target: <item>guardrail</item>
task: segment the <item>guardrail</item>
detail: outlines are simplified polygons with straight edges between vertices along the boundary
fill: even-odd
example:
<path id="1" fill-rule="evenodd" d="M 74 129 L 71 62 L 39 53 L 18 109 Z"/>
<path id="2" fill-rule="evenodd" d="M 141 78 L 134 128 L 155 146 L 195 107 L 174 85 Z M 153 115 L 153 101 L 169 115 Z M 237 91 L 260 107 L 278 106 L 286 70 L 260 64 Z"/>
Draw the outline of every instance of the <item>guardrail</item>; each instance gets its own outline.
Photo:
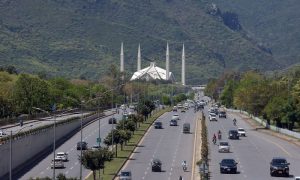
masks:
<path id="1" fill-rule="evenodd" d="M 300 133 L 295 132 L 293 131 L 289 131 L 291 130 L 281 128 L 271 125 L 267 124 L 266 120 L 261 119 L 257 117 L 255 117 L 247 112 L 245 111 L 239 110 L 227 109 L 227 111 L 233 112 L 237 112 L 248 116 L 252 118 L 254 120 L 261 124 L 263 126 L 276 132 L 290 136 L 296 138 L 300 139 Z"/>

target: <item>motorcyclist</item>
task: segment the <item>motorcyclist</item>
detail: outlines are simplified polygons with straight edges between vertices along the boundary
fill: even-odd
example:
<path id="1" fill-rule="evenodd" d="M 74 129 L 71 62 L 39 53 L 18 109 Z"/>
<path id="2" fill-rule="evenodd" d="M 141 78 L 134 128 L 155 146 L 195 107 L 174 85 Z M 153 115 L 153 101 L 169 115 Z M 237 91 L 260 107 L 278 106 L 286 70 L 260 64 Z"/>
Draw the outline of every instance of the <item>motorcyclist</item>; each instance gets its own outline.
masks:
<path id="1" fill-rule="evenodd" d="M 183 180 L 182 176 L 179 176 L 179 180 Z"/>
<path id="2" fill-rule="evenodd" d="M 235 117 L 233 120 L 233 124 L 236 126 L 237 119 L 236 121 Z"/>
<path id="3" fill-rule="evenodd" d="M 213 136 L 213 140 L 212 140 L 215 145 L 216 143 L 216 139 L 217 141 L 215 133 Z"/>
<path id="4" fill-rule="evenodd" d="M 184 171 L 187 169 L 187 164 L 185 160 L 182 162 L 182 167 Z"/>
<path id="5" fill-rule="evenodd" d="M 219 140 L 222 139 L 222 134 L 220 130 L 218 132 L 218 138 Z"/>

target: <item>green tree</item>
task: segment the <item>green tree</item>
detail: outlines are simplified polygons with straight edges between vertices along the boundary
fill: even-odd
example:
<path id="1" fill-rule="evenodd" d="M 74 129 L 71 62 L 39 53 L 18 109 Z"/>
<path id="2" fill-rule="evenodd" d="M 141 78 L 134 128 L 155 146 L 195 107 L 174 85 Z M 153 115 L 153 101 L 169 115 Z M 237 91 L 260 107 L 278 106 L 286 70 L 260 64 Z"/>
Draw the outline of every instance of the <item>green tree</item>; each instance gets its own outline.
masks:
<path id="1" fill-rule="evenodd" d="M 233 107 L 233 101 L 234 91 L 236 88 L 238 84 L 237 82 L 233 80 L 229 80 L 226 84 L 221 94 L 220 99 L 221 103 L 227 107 Z"/>
<path id="2" fill-rule="evenodd" d="M 108 148 L 100 148 L 99 150 L 95 151 L 87 150 L 89 151 L 84 151 L 83 154 L 82 158 L 79 157 L 79 159 L 81 163 L 86 169 L 91 169 L 89 170 L 93 171 L 93 179 L 96 180 L 96 170 L 104 169 L 106 160 L 107 161 L 111 161 L 113 158 L 113 153 L 108 150 Z M 99 173 L 100 175 L 100 172 Z"/>

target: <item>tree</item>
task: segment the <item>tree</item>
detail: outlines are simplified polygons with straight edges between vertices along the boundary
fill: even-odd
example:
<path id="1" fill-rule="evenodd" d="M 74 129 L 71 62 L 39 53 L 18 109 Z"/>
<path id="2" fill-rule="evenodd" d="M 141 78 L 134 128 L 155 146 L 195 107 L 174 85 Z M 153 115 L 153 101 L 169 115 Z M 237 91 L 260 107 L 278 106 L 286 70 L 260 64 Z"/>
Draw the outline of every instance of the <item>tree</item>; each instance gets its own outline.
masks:
<path id="1" fill-rule="evenodd" d="M 162 103 L 165 105 L 171 105 L 171 100 L 169 96 L 163 95 L 162 98 Z"/>
<path id="2" fill-rule="evenodd" d="M 226 84 L 224 88 L 220 97 L 220 99 L 221 103 L 227 107 L 233 107 L 233 99 L 234 91 L 236 88 L 238 84 L 237 82 L 233 80 L 229 80 Z"/>
<path id="3" fill-rule="evenodd" d="M 96 180 L 96 170 L 104 169 L 105 165 L 104 167 L 106 161 L 111 161 L 113 157 L 113 153 L 106 148 L 100 148 L 99 150 L 95 151 L 87 150 L 89 151 L 84 151 L 81 160 L 79 156 L 80 163 L 87 169 L 89 169 L 93 171 L 93 179 Z"/>

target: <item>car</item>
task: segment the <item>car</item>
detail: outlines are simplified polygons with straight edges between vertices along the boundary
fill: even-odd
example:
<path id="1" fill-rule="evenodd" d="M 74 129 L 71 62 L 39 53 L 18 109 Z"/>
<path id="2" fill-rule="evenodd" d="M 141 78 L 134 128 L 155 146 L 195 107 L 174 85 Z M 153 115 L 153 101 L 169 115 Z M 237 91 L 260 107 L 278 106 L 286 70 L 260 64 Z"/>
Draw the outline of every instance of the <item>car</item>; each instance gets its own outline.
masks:
<path id="1" fill-rule="evenodd" d="M 110 119 L 109 117 L 108 124 L 116 124 L 117 122 L 116 118 L 112 117 Z"/>
<path id="2" fill-rule="evenodd" d="M 279 175 L 283 175 L 289 177 L 289 167 L 290 163 L 288 163 L 286 159 L 281 157 L 276 157 L 272 158 L 272 159 L 270 163 L 270 175 L 272 176 Z"/>
<path id="3" fill-rule="evenodd" d="M 181 104 L 177 104 L 177 108 L 179 109 L 183 108 L 183 105 Z"/>
<path id="4" fill-rule="evenodd" d="M 223 160 L 219 163 L 220 165 L 220 173 L 237 173 L 237 165 L 238 163 L 233 159 L 221 159 Z"/>
<path id="5" fill-rule="evenodd" d="M 123 104 L 119 107 L 123 110 L 126 110 L 126 106 L 127 105 Z"/>
<path id="6" fill-rule="evenodd" d="M 177 106 L 174 106 L 172 110 L 173 112 L 177 112 Z"/>
<path id="7" fill-rule="evenodd" d="M 210 113 L 209 116 L 209 120 L 212 121 L 217 121 L 217 115 L 214 113 Z"/>
<path id="8" fill-rule="evenodd" d="M 54 159 L 61 159 L 63 161 L 68 161 L 68 154 L 64 152 L 59 152 L 56 154 L 56 158 Z"/>
<path id="9" fill-rule="evenodd" d="M 82 142 L 78 142 L 77 145 L 77 150 L 82 150 L 80 149 L 84 150 L 87 150 L 88 149 L 87 142 L 83 141 Z"/>
<path id="10" fill-rule="evenodd" d="M 8 134 L 6 134 L 6 133 L 1 130 L 0 131 L 0 137 L 2 137 Z"/>
<path id="11" fill-rule="evenodd" d="M 173 114 L 171 119 L 174 120 L 179 120 L 179 115 L 178 114 L 174 114 L 174 116 Z"/>
<path id="12" fill-rule="evenodd" d="M 300 176 L 298 176 L 293 179 L 295 180 L 300 180 Z"/>
<path id="13" fill-rule="evenodd" d="M 219 114 L 219 118 L 227 118 L 226 112 L 224 111 L 220 111 Z"/>
<path id="14" fill-rule="evenodd" d="M 238 128 L 238 132 L 239 136 L 243 136 L 246 137 L 246 131 L 242 128 Z"/>
<path id="15" fill-rule="evenodd" d="M 228 138 L 231 139 L 239 139 L 239 134 L 237 130 L 229 130 L 228 134 Z"/>
<path id="16" fill-rule="evenodd" d="M 91 148 L 91 150 L 95 151 L 100 149 L 102 147 L 98 144 L 94 144 Z"/>
<path id="17" fill-rule="evenodd" d="M 185 113 L 186 111 L 185 107 L 184 109 L 183 107 L 181 110 L 182 113 Z"/>
<path id="18" fill-rule="evenodd" d="M 51 169 L 56 168 L 64 168 L 64 163 L 61 159 L 56 158 L 55 157 L 54 162 L 52 158 L 51 165 Z"/>
<path id="19" fill-rule="evenodd" d="M 152 171 L 153 172 L 161 172 L 162 170 L 162 164 L 160 160 L 158 159 L 153 159 L 151 163 Z"/>
<path id="20" fill-rule="evenodd" d="M 132 105 L 129 105 L 130 110 L 131 109 L 135 109 L 135 106 L 131 104 Z"/>
<path id="21" fill-rule="evenodd" d="M 177 126 L 178 125 L 177 120 L 170 120 L 170 126 Z"/>
<path id="22" fill-rule="evenodd" d="M 163 123 L 158 121 L 154 123 L 155 130 L 156 129 L 162 129 L 163 128 L 162 124 Z"/>
<path id="23" fill-rule="evenodd" d="M 184 123 L 183 126 L 183 133 L 190 133 L 190 123 Z"/>
<path id="24" fill-rule="evenodd" d="M 219 150 L 217 151 L 222 152 L 230 152 L 230 146 L 228 142 L 220 142 L 219 145 Z"/>
<path id="25" fill-rule="evenodd" d="M 132 175 L 131 171 L 121 171 L 120 174 L 119 180 L 132 180 Z"/>

